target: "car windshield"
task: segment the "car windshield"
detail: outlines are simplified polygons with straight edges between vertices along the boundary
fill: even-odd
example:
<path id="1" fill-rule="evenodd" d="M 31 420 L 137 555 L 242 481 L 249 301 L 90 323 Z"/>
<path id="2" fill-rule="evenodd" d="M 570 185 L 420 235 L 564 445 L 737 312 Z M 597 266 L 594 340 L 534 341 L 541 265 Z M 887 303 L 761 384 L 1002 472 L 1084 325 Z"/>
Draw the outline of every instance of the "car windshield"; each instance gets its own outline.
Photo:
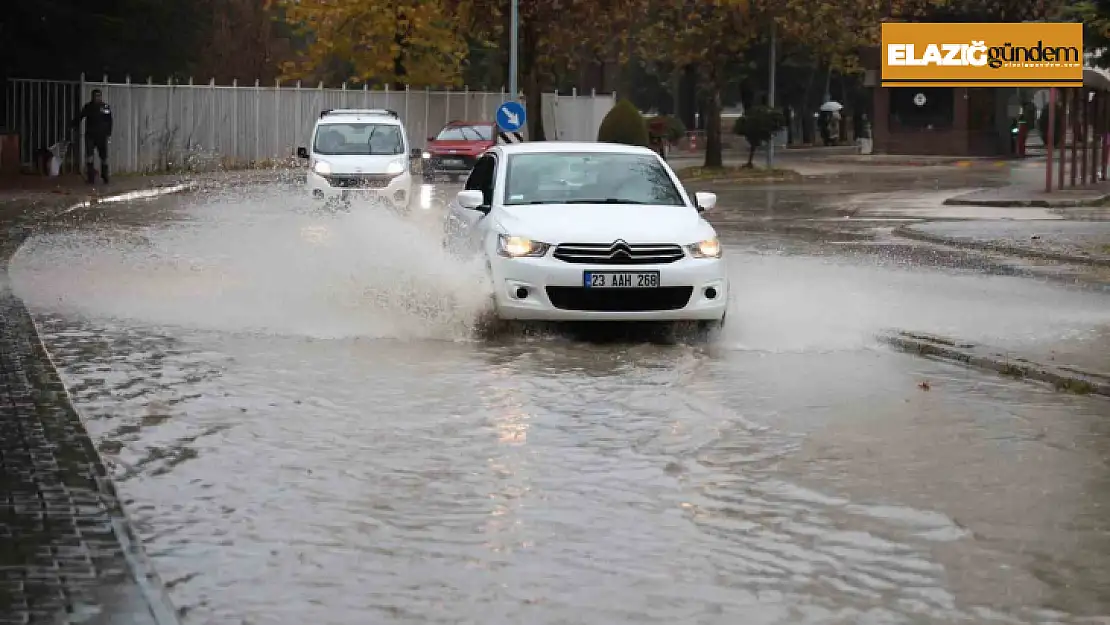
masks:
<path id="1" fill-rule="evenodd" d="M 398 155 L 404 153 L 401 127 L 395 124 L 367 123 L 350 122 L 319 125 L 315 141 L 314 150 L 317 154 L 333 155 Z"/>
<path id="2" fill-rule="evenodd" d="M 492 140 L 492 127 L 487 125 L 473 126 L 450 126 L 442 129 L 435 139 L 442 141 L 488 141 Z"/>
<path id="3" fill-rule="evenodd" d="M 650 154 L 603 153 L 551 153 L 515 154 L 508 158 L 504 205 L 545 204 L 640 204 L 686 206 L 682 196 L 668 173 L 657 157 Z"/>

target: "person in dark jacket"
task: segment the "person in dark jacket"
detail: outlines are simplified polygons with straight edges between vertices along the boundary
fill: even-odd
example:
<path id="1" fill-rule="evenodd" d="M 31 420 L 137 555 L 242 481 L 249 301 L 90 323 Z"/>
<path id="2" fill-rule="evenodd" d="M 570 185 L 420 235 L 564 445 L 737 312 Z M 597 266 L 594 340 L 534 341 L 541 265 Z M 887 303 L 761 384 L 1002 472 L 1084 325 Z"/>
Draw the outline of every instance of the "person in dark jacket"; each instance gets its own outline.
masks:
<path id="1" fill-rule="evenodd" d="M 113 129 L 113 119 L 110 106 L 102 100 L 102 91 L 93 89 L 91 101 L 85 104 L 71 123 L 71 128 L 77 128 L 83 119 L 85 123 L 85 157 L 87 181 L 90 185 L 95 183 L 95 172 L 93 166 L 93 154 L 95 150 L 100 161 L 101 176 L 106 185 L 109 181 L 108 147 Z"/>

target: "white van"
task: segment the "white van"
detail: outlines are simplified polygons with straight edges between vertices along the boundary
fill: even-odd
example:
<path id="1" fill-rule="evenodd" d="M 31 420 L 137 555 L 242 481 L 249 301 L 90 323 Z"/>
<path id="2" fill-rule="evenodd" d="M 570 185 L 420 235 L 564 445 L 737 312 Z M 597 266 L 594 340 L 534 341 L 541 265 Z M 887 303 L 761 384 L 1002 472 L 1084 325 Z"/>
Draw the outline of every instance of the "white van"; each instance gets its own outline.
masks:
<path id="1" fill-rule="evenodd" d="M 297 153 L 300 158 L 309 160 L 305 186 L 314 198 L 346 204 L 355 199 L 407 212 L 413 197 L 413 180 L 410 157 L 412 153 L 405 128 L 395 111 L 384 109 L 329 109 L 321 112 L 312 135 L 311 148 L 299 147 Z"/>

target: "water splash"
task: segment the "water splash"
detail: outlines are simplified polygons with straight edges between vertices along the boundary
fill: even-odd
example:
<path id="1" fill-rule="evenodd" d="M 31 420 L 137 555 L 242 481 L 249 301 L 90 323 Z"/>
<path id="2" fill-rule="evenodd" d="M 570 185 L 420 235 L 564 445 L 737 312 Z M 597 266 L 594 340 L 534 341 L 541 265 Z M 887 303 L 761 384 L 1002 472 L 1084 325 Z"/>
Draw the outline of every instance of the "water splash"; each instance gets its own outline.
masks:
<path id="1" fill-rule="evenodd" d="M 34 236 L 12 261 L 13 285 L 31 307 L 43 311 L 230 332 L 263 332 L 333 338 L 349 336 L 456 339 L 466 337 L 488 302 L 485 274 L 479 265 L 459 262 L 442 251 L 437 231 L 381 209 L 356 204 L 350 213 L 322 214 L 308 210 L 305 200 L 294 196 L 256 192 L 225 193 L 187 207 L 184 222 L 147 226 L 135 229 L 102 228 Z"/>

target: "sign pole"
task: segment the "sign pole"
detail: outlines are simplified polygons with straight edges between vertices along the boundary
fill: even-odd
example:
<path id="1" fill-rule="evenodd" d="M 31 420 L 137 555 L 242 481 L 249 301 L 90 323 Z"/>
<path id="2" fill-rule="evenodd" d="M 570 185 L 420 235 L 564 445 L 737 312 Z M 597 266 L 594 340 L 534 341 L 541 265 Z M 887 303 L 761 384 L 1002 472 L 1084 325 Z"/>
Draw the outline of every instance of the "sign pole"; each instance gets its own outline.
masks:
<path id="1" fill-rule="evenodd" d="M 519 97 L 517 78 L 518 72 L 518 61 L 519 11 L 518 0 L 511 0 L 510 66 L 509 71 L 509 88 L 511 101 L 517 101 Z"/>
<path id="2" fill-rule="evenodd" d="M 1056 100 L 1057 90 L 1054 86 L 1049 89 L 1049 100 L 1048 123 L 1046 135 L 1046 174 L 1045 185 L 1046 193 L 1052 193 L 1053 163 L 1053 150 L 1055 142 L 1055 136 L 1056 125 L 1055 121 L 1056 113 Z"/>

